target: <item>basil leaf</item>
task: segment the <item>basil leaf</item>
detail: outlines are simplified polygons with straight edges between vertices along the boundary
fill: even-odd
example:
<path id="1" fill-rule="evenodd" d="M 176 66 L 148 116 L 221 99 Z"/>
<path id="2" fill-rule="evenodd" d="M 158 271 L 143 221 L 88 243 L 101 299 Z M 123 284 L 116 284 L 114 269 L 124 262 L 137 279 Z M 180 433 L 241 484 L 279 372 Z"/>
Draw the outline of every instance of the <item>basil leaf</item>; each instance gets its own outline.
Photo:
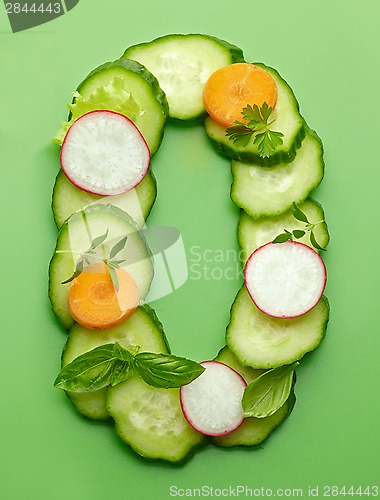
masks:
<path id="1" fill-rule="evenodd" d="M 320 246 L 316 240 L 315 237 L 313 230 L 312 232 L 311 230 L 310 235 L 310 241 L 314 248 L 321 251 L 326 251 L 326 249 Z"/>
<path id="2" fill-rule="evenodd" d="M 309 223 L 307 217 L 297 205 L 298 204 L 294 203 L 292 205 L 292 213 L 294 217 L 295 218 L 300 221 L 302 222 Z"/>
<path id="3" fill-rule="evenodd" d="M 282 233 L 275 238 L 272 242 L 273 243 L 282 243 L 287 241 L 290 240 L 292 241 L 292 237 L 290 233 L 285 233 L 287 232 L 283 233 Z"/>
<path id="4" fill-rule="evenodd" d="M 305 235 L 305 231 L 301 230 L 294 230 L 293 233 L 294 237 L 298 239 L 303 237 Z"/>
<path id="5" fill-rule="evenodd" d="M 113 364 L 111 376 L 111 386 L 114 386 L 120 383 L 125 381 L 134 373 L 133 366 L 131 363 L 117 359 Z"/>
<path id="6" fill-rule="evenodd" d="M 113 246 L 110 252 L 110 256 L 111 260 L 113 258 L 124 248 L 128 238 L 128 236 L 125 236 L 118 242 Z"/>
<path id="7" fill-rule="evenodd" d="M 95 249 L 105 241 L 108 235 L 109 231 L 108 228 L 107 230 L 104 234 L 93 239 L 91 243 L 90 249 Z"/>
<path id="8" fill-rule="evenodd" d="M 114 345 L 113 350 L 113 354 L 118 360 L 125 361 L 131 364 L 133 364 L 134 357 L 131 352 L 123 347 L 117 342 Z"/>
<path id="9" fill-rule="evenodd" d="M 78 357 L 64 367 L 62 369 L 54 383 L 56 387 L 72 392 L 88 392 L 100 389 L 107 386 L 111 383 L 113 365 L 115 358 L 113 354 L 114 344 L 107 344 L 98 347 Z"/>
<path id="10" fill-rule="evenodd" d="M 171 355 L 148 353 L 140 353 L 135 356 L 135 370 L 148 385 L 159 388 L 177 388 L 189 383 L 202 374 L 205 369 L 197 363 L 188 359 Z"/>
<path id="11" fill-rule="evenodd" d="M 251 417 L 262 418 L 273 415 L 285 402 L 288 398 L 290 394 L 292 386 L 294 372 L 294 368 L 300 364 L 297 362 L 290 365 L 284 366 L 267 371 L 254 380 L 246 388 L 242 400 L 242 404 L 245 417 Z"/>

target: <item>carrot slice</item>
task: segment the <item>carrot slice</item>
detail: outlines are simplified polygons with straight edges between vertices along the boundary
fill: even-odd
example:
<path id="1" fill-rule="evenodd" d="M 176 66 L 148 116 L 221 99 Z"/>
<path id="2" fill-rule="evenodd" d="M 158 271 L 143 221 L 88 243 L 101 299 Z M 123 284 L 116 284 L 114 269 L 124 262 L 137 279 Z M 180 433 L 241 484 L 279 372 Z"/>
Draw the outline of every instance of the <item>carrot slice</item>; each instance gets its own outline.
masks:
<path id="1" fill-rule="evenodd" d="M 225 127 L 232 126 L 236 120 L 243 121 L 241 112 L 248 104 L 252 106 L 256 103 L 260 108 L 265 101 L 273 110 L 277 101 L 277 86 L 272 76 L 264 70 L 252 64 L 244 63 L 236 63 L 221 68 L 214 72 L 210 77 L 206 83 L 203 97 L 206 110 L 211 117 L 217 122 Z"/>
<path id="2" fill-rule="evenodd" d="M 119 289 L 116 291 L 109 274 L 107 267 L 102 263 L 98 263 L 86 267 L 82 273 L 74 280 L 70 288 L 68 300 L 70 313 L 76 322 L 89 329 L 104 329 L 118 324 L 131 315 L 135 310 L 138 304 L 139 296 L 138 289 L 132 277 L 123 269 L 117 269 L 116 271 L 119 282 Z"/>

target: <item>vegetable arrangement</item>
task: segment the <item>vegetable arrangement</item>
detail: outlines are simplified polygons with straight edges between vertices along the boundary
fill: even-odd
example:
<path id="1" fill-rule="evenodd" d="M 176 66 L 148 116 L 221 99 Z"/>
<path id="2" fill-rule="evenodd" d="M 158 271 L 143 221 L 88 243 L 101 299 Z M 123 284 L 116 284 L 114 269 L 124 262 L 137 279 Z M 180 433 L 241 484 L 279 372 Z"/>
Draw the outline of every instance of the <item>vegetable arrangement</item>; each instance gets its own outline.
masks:
<path id="1" fill-rule="evenodd" d="M 328 300 L 323 296 L 327 271 L 320 255 L 330 241 L 322 207 L 308 196 L 324 177 L 323 148 L 318 136 L 305 123 L 291 89 L 275 70 L 259 63 L 245 63 L 241 49 L 208 35 L 170 35 L 127 49 L 119 60 L 101 65 L 89 74 L 74 92 L 68 119 L 54 139 L 61 147 L 61 172 L 57 175 L 52 206 L 59 232 L 55 251 L 51 261 L 49 295 L 54 312 L 69 334 L 55 386 L 64 390 L 78 411 L 89 418 L 101 420 L 114 419 L 116 433 L 142 457 L 178 462 L 192 455 L 199 445 L 211 442 L 221 447 L 259 445 L 290 413 L 294 405 L 295 369 L 304 355 L 318 346 L 325 334 L 329 313 Z M 237 236 L 243 252 L 244 283 L 233 304 L 224 347 L 215 358 L 200 363 L 172 355 L 162 326 L 153 310 L 144 303 L 153 277 L 152 254 L 141 230 L 156 198 L 156 185 L 149 161 L 160 146 L 167 117 L 187 121 L 206 114 L 205 131 L 220 152 L 232 158 L 232 200 L 242 209 Z"/>

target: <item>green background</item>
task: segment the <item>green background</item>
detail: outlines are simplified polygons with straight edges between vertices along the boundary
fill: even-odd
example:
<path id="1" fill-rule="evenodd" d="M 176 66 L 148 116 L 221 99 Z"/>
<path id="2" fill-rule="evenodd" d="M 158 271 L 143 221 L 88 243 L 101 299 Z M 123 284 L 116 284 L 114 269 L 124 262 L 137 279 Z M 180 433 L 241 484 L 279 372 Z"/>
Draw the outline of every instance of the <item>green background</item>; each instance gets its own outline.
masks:
<path id="1" fill-rule="evenodd" d="M 169 487 L 193 488 L 208 485 L 218 488 L 240 485 L 256 488 L 304 488 L 304 497 L 310 485 L 366 486 L 379 483 L 380 445 L 379 227 L 378 94 L 380 73 L 378 23 L 380 8 L 378 1 L 322 0 L 318 1 L 286 0 L 228 2 L 224 0 L 168 0 L 139 2 L 82 0 L 73 10 L 51 23 L 12 35 L 4 8 L 0 5 L 0 71 L 1 265 L 2 269 L 0 293 L 2 314 L 0 444 L 0 497 L 8 500 L 115 499 L 169 499 Z M 67 113 L 65 106 L 77 84 L 95 66 L 118 57 L 126 47 L 164 34 L 198 32 L 219 36 L 243 48 L 248 61 L 261 61 L 276 68 L 293 88 L 307 122 L 321 135 L 325 148 L 326 172 L 323 183 L 313 195 L 324 205 L 332 239 L 326 258 L 331 317 L 326 339 L 318 350 L 305 358 L 298 371 L 297 402 L 292 415 L 258 450 L 224 450 L 209 446 L 181 467 L 145 462 L 133 454 L 114 434 L 112 426 L 88 421 L 77 414 L 62 392 L 51 386 L 60 366 L 60 352 L 67 336 L 52 315 L 47 297 L 48 265 L 55 244 L 56 230 L 50 209 L 51 192 L 58 167 L 58 148 L 49 141 Z M 228 160 L 214 153 L 200 125 L 184 127 L 169 123 L 162 147 L 152 161 L 158 184 L 158 198 L 150 219 L 152 224 L 173 225 L 181 229 L 188 252 L 193 245 L 206 249 L 237 249 L 236 226 L 238 211 L 228 197 L 231 179 Z M 199 360 L 213 357 L 222 346 L 231 303 L 242 278 L 231 280 L 189 280 L 179 291 L 153 304 L 163 323 L 174 353 Z M 235 264 L 230 261 L 221 264 L 226 269 Z"/>

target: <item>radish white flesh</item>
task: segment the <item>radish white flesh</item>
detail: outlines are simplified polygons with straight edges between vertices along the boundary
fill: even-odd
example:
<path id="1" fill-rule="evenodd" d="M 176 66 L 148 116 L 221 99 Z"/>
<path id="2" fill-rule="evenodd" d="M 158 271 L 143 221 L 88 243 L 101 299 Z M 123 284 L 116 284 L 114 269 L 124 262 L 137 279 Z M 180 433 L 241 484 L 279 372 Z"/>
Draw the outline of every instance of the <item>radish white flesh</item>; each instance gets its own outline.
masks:
<path id="1" fill-rule="evenodd" d="M 308 246 L 299 242 L 288 242 L 277 244 L 269 243 L 255 250 L 249 258 L 246 264 L 244 273 L 245 285 L 253 301 L 260 310 L 268 315 L 281 318 L 290 318 L 302 315 L 312 309 L 320 299 L 326 286 L 326 268 L 319 254 Z"/>
<path id="2" fill-rule="evenodd" d="M 117 195 L 129 191 L 142 181 L 149 167 L 150 155 L 149 149 L 144 139 L 135 125 L 125 116 L 114 112 L 101 110 L 87 113 L 74 122 L 67 133 L 61 149 L 61 165 L 64 172 L 70 181 L 79 188 L 85 191 L 100 195 Z"/>
<path id="3" fill-rule="evenodd" d="M 242 377 L 234 370 L 228 366 L 222 363 L 214 361 L 207 361 L 199 363 L 206 369 L 199 377 L 189 384 L 181 387 L 180 393 L 181 405 L 184 416 L 191 426 L 196 430 L 206 435 L 215 436 L 219 436 L 227 434 L 238 428 L 243 422 L 244 418 L 244 414 L 242 406 L 242 399 L 246 383 Z"/>

